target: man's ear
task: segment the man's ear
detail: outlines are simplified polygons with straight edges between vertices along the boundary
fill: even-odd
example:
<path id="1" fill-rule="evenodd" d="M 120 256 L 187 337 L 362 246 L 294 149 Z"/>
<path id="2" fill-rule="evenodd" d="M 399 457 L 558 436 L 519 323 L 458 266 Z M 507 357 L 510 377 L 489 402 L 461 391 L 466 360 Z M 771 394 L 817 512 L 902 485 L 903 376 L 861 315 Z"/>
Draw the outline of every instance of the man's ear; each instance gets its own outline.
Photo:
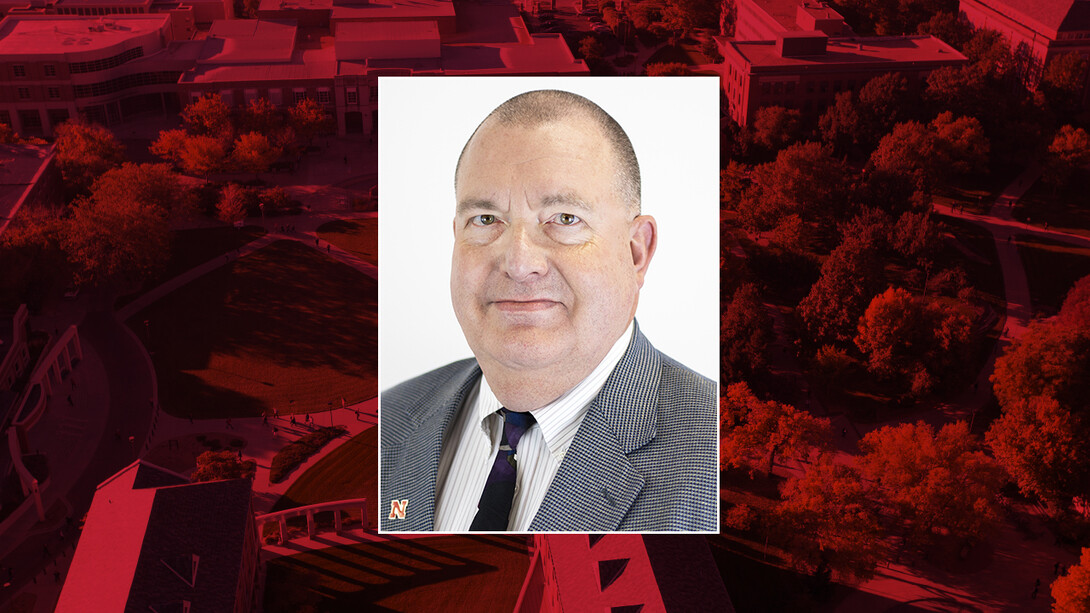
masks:
<path id="1" fill-rule="evenodd" d="M 648 267 L 657 247 L 657 223 L 651 215 L 642 215 L 637 217 L 631 222 L 630 231 L 630 245 L 632 253 L 633 263 L 636 272 L 638 287 L 642 288 Z"/>

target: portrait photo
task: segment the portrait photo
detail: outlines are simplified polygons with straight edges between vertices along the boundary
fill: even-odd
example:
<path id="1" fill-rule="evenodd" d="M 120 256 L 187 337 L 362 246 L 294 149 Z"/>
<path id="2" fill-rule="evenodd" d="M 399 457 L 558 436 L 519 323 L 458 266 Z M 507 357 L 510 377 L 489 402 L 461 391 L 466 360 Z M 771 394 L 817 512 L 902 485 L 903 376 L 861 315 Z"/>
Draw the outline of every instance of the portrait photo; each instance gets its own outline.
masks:
<path id="1" fill-rule="evenodd" d="M 379 515 L 381 531 L 563 531 L 716 532 L 718 520 L 719 228 L 719 92 L 716 78 L 381 78 L 379 86 L 379 182 L 383 196 L 379 232 Z"/>

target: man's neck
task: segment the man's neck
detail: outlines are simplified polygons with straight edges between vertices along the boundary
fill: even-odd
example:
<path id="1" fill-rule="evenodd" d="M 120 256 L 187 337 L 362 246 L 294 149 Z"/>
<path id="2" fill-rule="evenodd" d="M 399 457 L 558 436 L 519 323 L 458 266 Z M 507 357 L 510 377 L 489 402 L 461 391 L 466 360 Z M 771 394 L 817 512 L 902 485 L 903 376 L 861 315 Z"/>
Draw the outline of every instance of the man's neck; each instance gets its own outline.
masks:
<path id="1" fill-rule="evenodd" d="M 634 325 L 631 321 L 629 325 L 613 345 L 603 354 L 578 365 L 566 364 L 559 364 L 531 371 L 510 369 L 496 363 L 479 362 L 489 386 L 502 405 L 509 410 L 521 412 L 534 410 L 545 406 L 552 402 L 587 378 L 597 367 L 610 357 L 615 357 L 614 364 L 619 360 L 631 341 Z"/>

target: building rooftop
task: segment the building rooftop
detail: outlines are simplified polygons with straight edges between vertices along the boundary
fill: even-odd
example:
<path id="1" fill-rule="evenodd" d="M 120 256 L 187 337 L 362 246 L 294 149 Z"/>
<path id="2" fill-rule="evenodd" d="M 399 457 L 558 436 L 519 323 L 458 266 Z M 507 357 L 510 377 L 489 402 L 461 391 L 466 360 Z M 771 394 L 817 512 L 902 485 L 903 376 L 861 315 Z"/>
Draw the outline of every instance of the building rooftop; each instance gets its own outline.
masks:
<path id="1" fill-rule="evenodd" d="M 190 484 L 176 474 L 139 460 L 101 483 L 94 497 L 55 611 L 77 611 L 170 610 L 171 604 L 189 600 L 194 610 L 232 611 L 250 507 L 251 483 L 245 479 Z"/>
<path id="2" fill-rule="evenodd" d="M 90 19 L 84 16 L 42 15 L 9 15 L 0 22 L 0 56 L 20 56 L 68 53 L 103 49 L 137 36 L 160 30 L 169 23 L 170 14 L 141 14 L 137 15 L 114 15 Z"/>
<path id="3" fill-rule="evenodd" d="M 55 0 L 54 7 L 69 7 L 98 6 L 150 6 L 153 0 Z"/>
<path id="4" fill-rule="evenodd" d="M 387 23 L 373 22 L 339 22 L 335 24 L 334 34 L 336 42 L 367 42 L 381 40 L 412 41 L 430 41 L 439 39 L 439 33 L 438 26 L 435 21 L 425 20 L 417 21 L 403 21 Z"/>
<path id="5" fill-rule="evenodd" d="M 576 60 L 560 34 L 534 34 L 526 44 L 462 45 L 442 45 L 442 60 L 444 73 L 448 75 L 473 74 L 483 75 L 492 74 L 588 74 L 589 70 L 583 60 Z"/>
<path id="6" fill-rule="evenodd" d="M 841 15 L 826 4 L 812 0 L 753 0 L 754 4 L 774 19 L 787 31 L 798 31 L 802 29 L 797 23 L 799 6 L 804 6 L 804 10 L 818 19 L 842 19 Z"/>
<path id="7" fill-rule="evenodd" d="M 252 81 L 272 81 L 308 79 L 331 79 L 336 75 L 337 65 L 334 48 L 330 46 L 325 48 L 315 49 L 295 50 L 285 62 L 278 59 L 264 63 L 256 53 L 251 56 L 253 63 L 242 63 L 234 61 L 220 63 L 210 60 L 202 60 L 200 65 L 182 75 L 179 83 L 236 83 Z"/>
<path id="8" fill-rule="evenodd" d="M 940 39 L 927 35 L 917 36 L 832 38 L 828 40 L 825 54 L 793 57 L 784 57 L 777 53 L 776 41 L 735 41 L 718 38 L 722 44 L 731 46 L 754 67 L 821 66 L 861 64 L 877 64 L 948 61 L 954 63 L 966 61 L 965 56 Z"/>
<path id="9" fill-rule="evenodd" d="M 214 21 L 204 42 L 198 64 L 241 64 L 291 61 L 294 53 L 297 27 L 291 22 L 268 20 L 218 20 Z"/>
<path id="10" fill-rule="evenodd" d="M 1086 0 L 974 0 L 975 2 L 991 8 L 1019 23 L 1051 35 L 1062 32 L 1090 30 L 1090 1 Z"/>

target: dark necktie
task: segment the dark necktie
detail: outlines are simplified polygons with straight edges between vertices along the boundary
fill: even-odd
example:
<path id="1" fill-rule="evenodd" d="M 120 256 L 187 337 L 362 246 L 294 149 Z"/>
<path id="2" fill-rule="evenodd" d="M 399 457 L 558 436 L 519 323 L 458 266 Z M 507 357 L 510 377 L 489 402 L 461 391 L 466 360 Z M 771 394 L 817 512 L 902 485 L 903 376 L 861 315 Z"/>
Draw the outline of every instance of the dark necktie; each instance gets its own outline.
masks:
<path id="1" fill-rule="evenodd" d="M 507 530 L 517 476 L 517 448 L 520 438 L 534 424 L 534 418 L 529 412 L 519 413 L 500 408 L 500 412 L 504 418 L 504 422 L 499 451 L 489 474 L 478 505 L 478 511 L 470 527 L 470 531 L 502 531 Z"/>

